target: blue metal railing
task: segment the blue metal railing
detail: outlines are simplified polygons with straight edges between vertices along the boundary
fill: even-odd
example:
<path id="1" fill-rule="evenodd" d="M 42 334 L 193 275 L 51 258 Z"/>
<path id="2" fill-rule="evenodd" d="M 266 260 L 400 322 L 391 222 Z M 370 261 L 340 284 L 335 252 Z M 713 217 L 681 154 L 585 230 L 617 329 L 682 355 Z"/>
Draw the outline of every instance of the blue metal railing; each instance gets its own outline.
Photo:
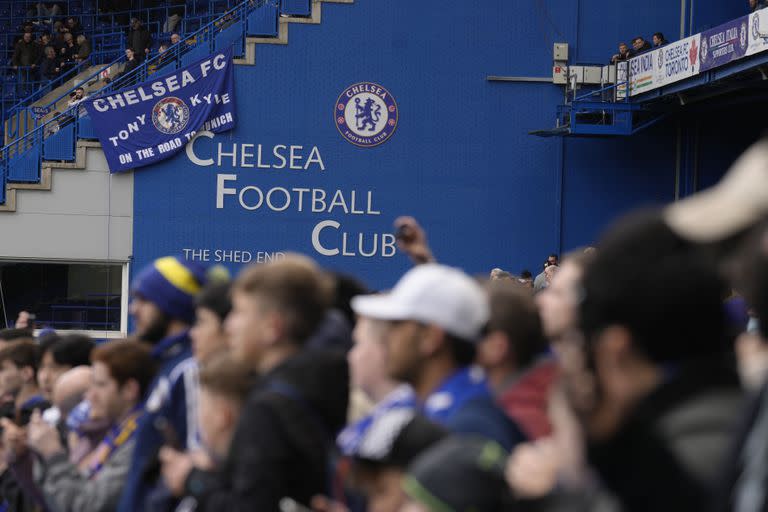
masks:
<path id="1" fill-rule="evenodd" d="M 233 46 L 235 58 L 245 55 L 245 39 L 249 36 L 277 36 L 278 17 L 279 11 L 278 0 L 246 0 L 169 48 L 166 53 L 155 55 L 147 59 L 135 69 L 117 78 L 98 91 L 97 95 L 105 95 L 122 88 L 146 80 L 151 74 L 177 69 L 226 47 Z M 0 149 L 0 204 L 5 201 L 5 182 L 39 183 L 42 160 L 58 160 L 71 161 L 75 159 L 76 141 L 81 138 L 96 138 L 90 119 L 82 112 L 80 106 L 72 106 L 46 120 Z M 48 105 L 54 105 L 69 93 L 65 93 Z M 88 78 L 98 77 L 97 73 Z"/>
<path id="2" fill-rule="evenodd" d="M 95 26 L 97 18 L 103 24 L 107 24 L 108 28 L 97 29 L 90 34 L 91 47 L 100 49 L 92 53 L 88 60 L 91 65 L 107 64 L 106 68 L 122 60 L 125 47 L 125 34 L 129 29 L 128 25 L 120 25 L 118 21 L 135 17 L 145 21 L 145 26 L 156 35 L 153 47 L 159 46 L 161 41 L 169 41 L 172 33 L 185 34 L 196 31 L 216 19 L 215 8 L 224 5 L 227 12 L 231 3 L 237 5 L 235 0 L 209 0 L 205 14 L 194 16 L 187 16 L 188 12 L 197 10 L 198 2 L 192 2 L 194 9 L 188 9 L 186 5 L 134 9 L 110 13 L 85 13 L 78 15 L 84 28 Z M 61 84 L 74 77 L 77 73 L 67 72 L 68 77 L 64 79 L 57 79 L 56 85 L 44 80 L 20 80 L 22 87 L 15 84 L 6 85 L 9 81 L 6 77 L 0 82 L 3 87 L 0 93 L 0 111 L 6 140 L 17 138 L 28 130 L 27 121 L 25 114 L 27 108 Z M 172 32 L 160 32 L 166 27 L 164 22 L 170 14 L 179 10 L 184 13 Z M 8 38 L 18 39 L 22 34 L 4 34 L 8 47 Z M 46 18 L 63 21 L 71 16 L 61 15 Z M 24 97 L 9 107 L 7 103 L 9 98 L 17 98 Z M 74 86 L 57 99 L 71 93 L 78 85 Z M 78 66 L 81 72 L 85 66 Z M 88 82 L 92 77 L 82 80 Z"/>

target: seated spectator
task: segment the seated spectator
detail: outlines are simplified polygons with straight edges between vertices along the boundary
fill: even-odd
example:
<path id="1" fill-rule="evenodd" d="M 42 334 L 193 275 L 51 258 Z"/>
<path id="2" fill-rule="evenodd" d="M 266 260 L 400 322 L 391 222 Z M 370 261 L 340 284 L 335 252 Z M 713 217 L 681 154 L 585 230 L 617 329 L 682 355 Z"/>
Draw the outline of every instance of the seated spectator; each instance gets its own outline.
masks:
<path id="1" fill-rule="evenodd" d="M 112 425 L 111 430 L 94 452 L 87 470 L 81 471 L 69 461 L 66 451 L 55 428 L 43 421 L 39 412 L 35 413 L 29 425 L 28 444 L 40 457 L 36 463 L 40 468 L 38 482 L 50 507 L 60 512 L 104 512 L 114 510 L 116 506 L 130 467 L 136 432 L 143 410 L 139 407 L 155 373 L 155 364 L 147 346 L 134 341 L 113 341 L 97 347 L 92 353 L 93 369 L 93 382 L 87 394 L 93 415 L 106 418 Z"/>
<path id="2" fill-rule="evenodd" d="M 179 34 L 175 33 L 173 33 L 170 38 L 170 44 L 173 45 L 174 45 L 180 42 L 181 40 Z"/>
<path id="3" fill-rule="evenodd" d="M 77 36 L 77 52 L 73 57 L 75 61 L 79 63 L 89 58 L 92 51 L 91 44 L 85 35 L 81 34 Z"/>
<path id="4" fill-rule="evenodd" d="M 611 63 L 614 64 L 618 62 L 627 61 L 631 56 L 631 54 L 628 45 L 623 42 L 619 44 L 618 53 L 613 55 L 611 59 Z"/>
<path id="5" fill-rule="evenodd" d="M 47 46 L 45 49 L 45 57 L 42 62 L 40 67 L 41 75 L 47 80 L 53 80 L 57 78 L 61 75 L 62 67 L 61 58 L 56 53 L 53 47 Z"/>
<path id="6" fill-rule="evenodd" d="M 83 87 L 77 87 L 74 92 L 70 94 L 70 99 L 67 105 L 70 107 L 76 106 L 88 98 Z M 84 111 L 81 106 L 80 112 L 83 113 Z"/>
<path id="7" fill-rule="evenodd" d="M 36 68 L 41 56 L 41 51 L 39 45 L 33 41 L 32 32 L 25 32 L 20 40 L 15 44 L 12 60 L 12 64 L 15 69 L 19 67 L 27 67 Z"/>
<path id="8" fill-rule="evenodd" d="M 768 0 L 749 0 L 749 2 L 750 12 L 754 12 L 768 6 Z"/>
<path id="9" fill-rule="evenodd" d="M 547 415 L 548 395 L 557 374 L 556 364 L 551 357 L 546 355 L 547 345 L 542 329 L 540 317 L 532 296 L 517 283 L 510 281 L 489 282 L 490 316 L 484 337 L 478 345 L 478 362 L 486 372 L 490 386 L 498 402 L 509 417 L 519 424 L 530 439 L 537 439 L 550 434 L 551 428 Z"/>
<path id="10" fill-rule="evenodd" d="M 39 344 L 41 356 L 39 368 L 37 374 L 39 388 L 43 397 L 50 401 L 52 397 L 55 383 L 62 374 L 75 367 L 89 364 L 91 351 L 94 347 L 94 342 L 87 336 L 74 334 L 62 337 L 52 337 Z"/>
<path id="11" fill-rule="evenodd" d="M 658 33 L 654 33 L 652 38 L 653 42 L 653 48 L 660 48 L 670 43 L 666 40 L 662 32 L 656 32 Z"/>
<path id="12" fill-rule="evenodd" d="M 642 36 L 638 36 L 633 39 L 632 43 L 633 47 L 632 55 L 638 55 L 646 52 L 652 49 L 651 44 L 645 40 Z"/>
<path id="13" fill-rule="evenodd" d="M 386 344 L 387 350 L 386 367 L 390 378 L 410 384 L 425 415 L 453 432 L 480 435 L 496 441 L 508 450 L 526 438 L 518 426 L 503 413 L 495 404 L 482 370 L 471 366 L 475 357 L 476 343 L 489 317 L 488 299 L 481 287 L 461 271 L 438 264 L 422 264 L 405 273 L 389 294 L 355 297 L 351 304 L 357 314 L 388 322 Z"/>
<path id="14" fill-rule="evenodd" d="M 479 512 L 508 512 L 516 509 L 504 475 L 506 455 L 501 447 L 490 441 L 474 438 L 465 439 L 453 437 L 449 437 L 426 450 L 411 464 L 402 485 L 409 500 L 400 512 L 468 511 Z"/>

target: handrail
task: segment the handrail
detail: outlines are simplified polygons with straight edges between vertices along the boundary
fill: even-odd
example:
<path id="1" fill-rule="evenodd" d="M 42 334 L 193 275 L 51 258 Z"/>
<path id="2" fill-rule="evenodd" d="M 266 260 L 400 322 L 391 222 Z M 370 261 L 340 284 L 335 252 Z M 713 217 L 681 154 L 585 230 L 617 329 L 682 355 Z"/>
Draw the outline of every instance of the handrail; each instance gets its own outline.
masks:
<path id="1" fill-rule="evenodd" d="M 277 0 L 245 0 L 204 26 L 194 33 L 184 37 L 180 42 L 170 47 L 167 52 L 146 59 L 135 69 L 104 87 L 91 97 L 103 95 L 114 90 L 117 85 L 128 83 L 129 79 L 133 79 L 145 72 L 148 77 L 149 65 L 160 63 L 160 58 L 168 52 L 176 64 L 180 63 L 183 55 L 202 44 L 211 44 L 215 38 L 202 38 L 213 29 L 226 28 L 225 23 L 236 20 L 235 16 L 240 16 L 244 21 L 246 13 L 253 9 L 274 4 Z M 5 165 L 0 165 L 2 172 L 5 172 L 10 151 L 28 140 L 45 133 L 46 128 L 53 123 L 62 121 L 73 122 L 79 118 L 80 104 L 68 108 L 64 111 L 0 148 L 0 161 L 5 161 Z M 22 146 L 22 152 L 26 150 L 27 146 Z M 196 41 L 191 45 L 186 43 L 190 41 Z M 98 73 L 90 76 L 97 76 Z M 28 147 L 33 147 L 30 143 Z"/>
<path id="2" fill-rule="evenodd" d="M 16 113 L 16 109 L 22 108 L 22 103 L 24 108 L 26 108 L 26 103 L 32 103 L 45 95 L 44 88 L 39 88 L 28 96 L 18 102 L 12 106 L 7 111 L 10 116 Z M 49 82 L 47 83 L 58 81 L 64 83 L 81 72 L 81 68 L 90 61 L 87 59 L 76 64 L 74 67 L 52 80 L 41 80 L 38 82 Z"/>

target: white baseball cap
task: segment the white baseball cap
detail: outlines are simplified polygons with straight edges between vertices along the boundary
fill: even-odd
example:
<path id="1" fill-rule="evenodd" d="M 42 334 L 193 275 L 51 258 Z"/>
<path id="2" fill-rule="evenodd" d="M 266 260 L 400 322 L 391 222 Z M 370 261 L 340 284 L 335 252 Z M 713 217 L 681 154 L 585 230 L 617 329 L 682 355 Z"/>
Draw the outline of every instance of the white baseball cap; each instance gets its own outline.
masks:
<path id="1" fill-rule="evenodd" d="M 668 206 L 664 212 L 665 221 L 678 235 L 695 242 L 715 242 L 736 234 L 755 224 L 768 215 L 768 140 L 764 139 L 754 145 L 737 160 L 718 184 L 711 188 Z"/>
<path id="2" fill-rule="evenodd" d="M 353 298 L 351 304 L 353 310 L 359 315 L 382 320 L 412 320 L 440 327 L 448 333 L 471 342 L 478 338 L 489 317 L 489 309 L 488 298 L 479 284 L 460 270 L 439 264 L 430 263 L 416 266 L 405 274 L 388 294 L 359 296 Z"/>

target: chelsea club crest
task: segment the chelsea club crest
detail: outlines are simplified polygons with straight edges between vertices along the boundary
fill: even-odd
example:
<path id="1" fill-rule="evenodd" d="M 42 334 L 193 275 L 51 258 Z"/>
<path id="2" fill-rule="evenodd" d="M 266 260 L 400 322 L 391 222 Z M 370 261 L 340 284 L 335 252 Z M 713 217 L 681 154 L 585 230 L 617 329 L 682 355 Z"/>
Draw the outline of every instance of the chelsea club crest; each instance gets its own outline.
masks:
<path id="1" fill-rule="evenodd" d="M 340 95 L 336 103 L 335 112 L 335 125 L 343 137 L 352 144 L 362 147 L 375 147 L 387 141 L 392 135 L 397 127 L 399 115 L 397 104 L 394 98 L 387 89 L 378 84 L 370 82 L 360 82 L 349 87 Z"/>
<path id="2" fill-rule="evenodd" d="M 187 125 L 190 118 L 189 108 L 182 100 L 176 97 L 166 97 L 157 102 L 152 110 L 152 121 L 156 129 L 162 133 L 167 134 L 176 134 L 183 130 Z"/>

